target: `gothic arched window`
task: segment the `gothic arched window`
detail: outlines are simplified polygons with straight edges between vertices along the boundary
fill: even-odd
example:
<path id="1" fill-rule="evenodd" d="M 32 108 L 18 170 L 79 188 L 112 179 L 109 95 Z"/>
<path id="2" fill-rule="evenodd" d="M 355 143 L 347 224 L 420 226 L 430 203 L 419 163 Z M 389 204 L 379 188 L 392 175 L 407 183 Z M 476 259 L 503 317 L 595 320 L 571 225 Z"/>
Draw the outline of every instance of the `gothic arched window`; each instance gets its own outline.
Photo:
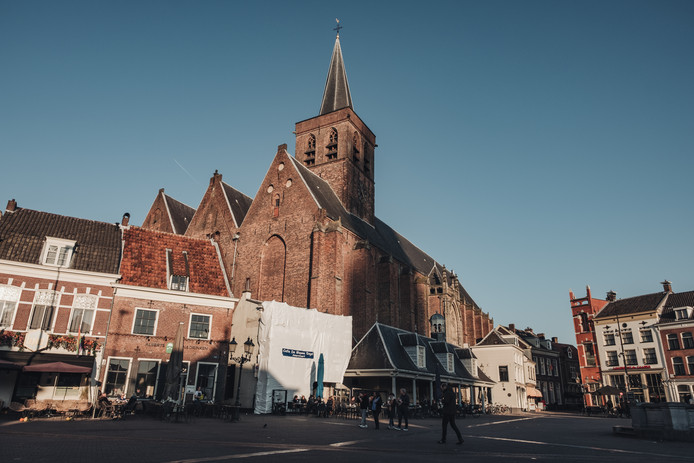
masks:
<path id="1" fill-rule="evenodd" d="M 327 156 L 328 159 L 336 159 L 338 152 L 338 133 L 336 129 L 332 128 L 330 132 L 329 139 L 329 143 L 327 146 L 328 151 Z"/>
<path id="2" fill-rule="evenodd" d="M 279 213 L 280 199 L 280 195 L 276 193 L 273 197 L 273 215 L 274 217 L 278 217 Z"/>
<path id="3" fill-rule="evenodd" d="M 315 159 L 316 137 L 312 134 L 310 134 L 307 143 L 307 148 L 305 152 L 305 158 L 304 162 L 306 166 L 315 165 Z"/>

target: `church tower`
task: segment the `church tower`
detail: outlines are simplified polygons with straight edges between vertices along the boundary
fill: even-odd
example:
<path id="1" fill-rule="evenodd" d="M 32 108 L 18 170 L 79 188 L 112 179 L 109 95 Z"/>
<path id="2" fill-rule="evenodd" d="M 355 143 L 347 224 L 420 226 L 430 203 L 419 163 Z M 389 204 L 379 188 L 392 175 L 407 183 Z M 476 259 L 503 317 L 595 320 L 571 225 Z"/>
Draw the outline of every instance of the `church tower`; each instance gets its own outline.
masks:
<path id="1" fill-rule="evenodd" d="M 354 111 L 341 50 L 338 31 L 328 73 L 319 115 L 310 119 L 299 122 L 295 125 L 296 141 L 295 156 L 298 161 L 328 183 L 341 201 L 345 209 L 369 223 L 374 224 L 374 164 L 375 136 Z"/>

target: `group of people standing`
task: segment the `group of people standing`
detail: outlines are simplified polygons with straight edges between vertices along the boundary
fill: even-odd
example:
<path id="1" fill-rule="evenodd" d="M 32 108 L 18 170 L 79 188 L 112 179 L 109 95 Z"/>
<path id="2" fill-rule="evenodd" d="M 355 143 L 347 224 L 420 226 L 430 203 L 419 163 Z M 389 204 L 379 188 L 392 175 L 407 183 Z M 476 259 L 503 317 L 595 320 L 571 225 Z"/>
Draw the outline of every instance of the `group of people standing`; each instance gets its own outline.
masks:
<path id="1" fill-rule="evenodd" d="M 386 403 L 389 419 L 388 429 L 403 431 L 409 431 L 409 416 L 410 398 L 405 388 L 401 388 L 397 397 L 391 393 L 388 397 Z M 442 419 L 442 438 L 437 442 L 443 445 L 446 441 L 448 425 L 454 430 L 458 439 L 457 444 L 462 444 L 464 440 L 455 422 L 456 412 L 456 396 L 454 392 L 445 382 L 441 384 L 441 396 L 440 411 Z M 359 405 L 361 416 L 360 428 L 367 428 L 367 418 L 370 411 L 374 420 L 374 427 L 377 431 L 380 427 L 379 418 L 384 405 L 380 394 L 375 391 L 370 394 L 364 390 L 359 396 Z M 397 427 L 394 422 L 396 415 L 398 420 Z M 404 428 L 402 425 L 404 420 Z"/>

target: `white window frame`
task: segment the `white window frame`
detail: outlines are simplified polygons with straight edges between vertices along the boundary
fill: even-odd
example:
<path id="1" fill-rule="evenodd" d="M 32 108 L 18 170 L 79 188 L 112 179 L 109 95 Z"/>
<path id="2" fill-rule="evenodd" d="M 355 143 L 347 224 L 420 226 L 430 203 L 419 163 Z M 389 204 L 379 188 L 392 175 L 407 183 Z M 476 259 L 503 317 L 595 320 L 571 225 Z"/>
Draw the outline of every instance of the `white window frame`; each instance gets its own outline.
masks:
<path id="1" fill-rule="evenodd" d="M 45 331 L 53 331 L 54 326 L 61 295 L 55 291 L 47 290 L 36 292 L 32 306 L 31 314 L 28 321 L 28 329 L 39 329 Z M 32 322 L 36 313 L 37 307 L 42 307 L 44 312 L 41 318 L 45 319 L 45 312 L 47 308 L 51 308 L 51 319 L 49 325 L 45 329 L 43 321 L 38 328 L 32 327 Z"/>
<path id="2" fill-rule="evenodd" d="M 127 394 L 128 387 L 133 368 L 133 357 L 113 356 L 109 356 L 105 368 L 105 374 L 103 378 L 104 379 L 102 389 L 105 393 L 108 382 L 108 377 L 110 369 L 110 365 L 112 360 L 128 360 L 128 365 L 127 370 L 124 381 L 122 394 Z M 108 395 L 111 397 L 115 397 L 111 390 Z"/>
<path id="3" fill-rule="evenodd" d="M 138 336 L 155 336 L 157 332 L 159 317 L 159 310 L 157 309 L 150 308 L 136 307 L 134 312 L 132 325 L 131 328 L 131 334 Z M 146 311 L 150 311 L 155 313 L 155 318 L 153 330 L 152 334 L 139 333 L 135 333 L 134 330 L 136 325 L 137 315 L 139 310 Z"/>
<path id="4" fill-rule="evenodd" d="M 653 342 L 653 334 L 651 329 L 647 328 L 645 329 L 641 329 L 640 332 L 640 340 L 642 343 L 646 343 Z"/>
<path id="5" fill-rule="evenodd" d="M 426 362 L 425 347 L 417 344 L 416 349 L 416 359 L 417 367 L 420 368 L 426 368 Z"/>
<path id="6" fill-rule="evenodd" d="M 98 298 L 96 295 L 80 294 L 74 297 L 73 305 L 68 325 L 68 333 L 81 333 L 82 335 L 91 334 L 93 329 L 98 302 Z M 77 315 L 78 311 L 82 311 L 79 329 L 75 331 L 71 329 L 74 323 L 74 319 Z M 91 319 L 89 322 L 89 329 L 86 331 L 81 330 L 81 327 L 84 323 L 85 315 L 89 312 L 91 315 Z"/>
<path id="7" fill-rule="evenodd" d="M 21 295 L 22 288 L 10 285 L 0 285 L 0 327 L 10 329 L 13 325 L 17 312 L 17 308 Z M 3 319 L 8 319 L 8 323 L 2 323 Z M 6 315 L 12 312 L 9 317 Z"/>
<path id="8" fill-rule="evenodd" d="M 173 291 L 175 291 L 188 292 L 189 288 L 189 277 L 184 275 L 171 275 L 169 279 L 169 289 Z M 185 279 L 183 285 L 178 284 L 175 288 L 174 285 L 174 278 L 181 278 Z"/>
<path id="9" fill-rule="evenodd" d="M 208 340 L 211 338 L 212 320 L 212 314 L 195 313 L 191 313 L 189 319 L 188 338 L 198 340 Z M 193 322 L 192 321 L 193 316 L 199 316 L 208 317 L 208 324 L 207 335 L 205 338 L 199 337 L 192 337 L 191 334 Z"/>
<path id="10" fill-rule="evenodd" d="M 218 379 L 219 371 L 219 363 L 199 361 L 196 365 L 195 386 L 195 390 L 197 391 L 199 375 L 200 373 L 200 369 L 201 365 L 212 365 L 214 368 L 214 380 L 212 390 L 213 390 L 211 398 L 205 397 L 206 400 L 213 399 L 216 395 L 216 388 Z"/>
<path id="11" fill-rule="evenodd" d="M 153 362 L 157 364 L 157 368 L 153 392 L 150 397 L 156 397 L 157 390 L 159 386 L 161 372 L 161 368 L 162 360 L 154 358 L 136 358 L 138 367 L 136 372 L 134 368 L 132 368 L 135 382 L 134 385 L 135 391 L 134 389 L 133 394 L 138 389 L 137 378 L 140 373 L 139 369 L 142 362 Z M 142 391 L 142 394 L 147 397 L 146 391 Z"/>
<path id="12" fill-rule="evenodd" d="M 40 259 L 41 264 L 61 268 L 65 268 L 70 266 L 71 260 L 76 242 L 73 240 L 69 240 L 51 237 L 46 237 L 46 238 Z M 55 255 L 52 261 L 49 261 L 51 249 L 53 246 L 55 249 Z M 63 255 L 63 261 L 59 263 L 60 256 Z"/>

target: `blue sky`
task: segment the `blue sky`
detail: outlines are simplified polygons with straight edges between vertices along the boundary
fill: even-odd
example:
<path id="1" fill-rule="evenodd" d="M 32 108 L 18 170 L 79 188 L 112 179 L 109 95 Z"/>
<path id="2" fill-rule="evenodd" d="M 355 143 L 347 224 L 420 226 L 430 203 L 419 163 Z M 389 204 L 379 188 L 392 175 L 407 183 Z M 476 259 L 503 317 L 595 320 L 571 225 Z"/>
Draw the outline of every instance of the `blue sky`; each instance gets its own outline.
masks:
<path id="1" fill-rule="evenodd" d="M 334 40 L 335 17 L 342 21 L 341 42 L 355 110 L 376 135 L 376 215 L 454 272 L 477 303 L 499 323 L 528 327 L 574 344 L 568 289 L 584 296 L 587 284 L 598 298 L 615 289 L 619 298 L 659 291 L 662 279 L 672 280 L 675 291 L 694 290 L 694 222 L 692 173 L 694 169 L 694 1 L 571 1 L 340 2 L 4 1 L 0 2 L 0 202 L 15 198 L 21 207 L 110 222 L 130 211 L 132 223 L 140 225 L 159 189 L 196 208 L 215 169 L 233 186 L 253 197 L 280 143 L 294 149 L 294 123 L 317 115 Z"/>

